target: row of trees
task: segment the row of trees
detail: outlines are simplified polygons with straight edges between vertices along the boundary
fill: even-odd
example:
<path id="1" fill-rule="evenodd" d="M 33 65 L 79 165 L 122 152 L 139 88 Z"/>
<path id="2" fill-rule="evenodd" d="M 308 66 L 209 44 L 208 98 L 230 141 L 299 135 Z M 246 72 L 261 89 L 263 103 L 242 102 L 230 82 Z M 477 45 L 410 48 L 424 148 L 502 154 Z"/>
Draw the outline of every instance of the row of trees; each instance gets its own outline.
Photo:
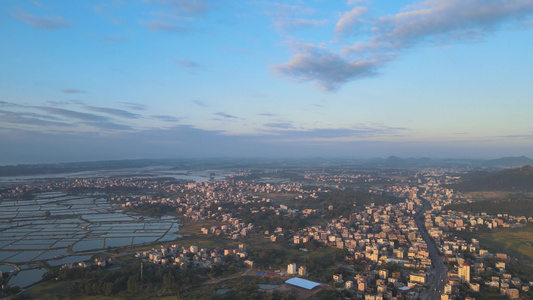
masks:
<path id="1" fill-rule="evenodd" d="M 175 295 L 185 293 L 193 287 L 197 286 L 212 277 L 232 274 L 238 272 L 243 266 L 243 262 L 227 261 L 223 264 L 218 264 L 208 268 L 181 268 L 177 266 L 163 266 L 151 264 L 143 266 L 142 277 L 140 266 L 125 268 L 119 270 L 111 271 L 99 268 L 74 268 L 70 269 L 64 268 L 47 274 L 47 278 L 55 278 L 58 280 L 71 281 L 69 292 L 72 295 L 82 294 L 87 295 L 121 296 L 142 295 L 149 295 L 154 293 Z"/>
<path id="2" fill-rule="evenodd" d="M 178 293 L 183 292 L 194 286 L 199 284 L 206 280 L 211 270 L 205 268 L 185 269 L 181 269 L 177 266 L 163 267 L 156 265 L 148 265 L 143 270 L 141 279 L 140 268 L 130 268 L 113 271 L 107 271 L 100 269 L 88 269 L 82 268 L 62 269 L 58 271 L 56 275 L 58 280 L 72 281 L 69 292 L 70 294 L 101 295 L 109 296 L 122 295 L 130 295 L 149 294 L 156 291 L 166 293 Z"/>

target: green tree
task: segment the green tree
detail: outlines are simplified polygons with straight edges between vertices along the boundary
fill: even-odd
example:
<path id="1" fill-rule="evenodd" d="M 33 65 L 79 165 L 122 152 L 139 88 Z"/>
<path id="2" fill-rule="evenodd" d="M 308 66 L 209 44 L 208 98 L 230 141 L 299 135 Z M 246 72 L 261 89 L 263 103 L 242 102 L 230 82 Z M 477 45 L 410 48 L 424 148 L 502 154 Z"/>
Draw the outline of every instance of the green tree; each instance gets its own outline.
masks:
<path id="1" fill-rule="evenodd" d="M 129 294 L 133 295 L 138 294 L 140 290 L 139 281 L 136 275 L 132 275 L 128 278 L 127 285 L 127 290 Z"/>

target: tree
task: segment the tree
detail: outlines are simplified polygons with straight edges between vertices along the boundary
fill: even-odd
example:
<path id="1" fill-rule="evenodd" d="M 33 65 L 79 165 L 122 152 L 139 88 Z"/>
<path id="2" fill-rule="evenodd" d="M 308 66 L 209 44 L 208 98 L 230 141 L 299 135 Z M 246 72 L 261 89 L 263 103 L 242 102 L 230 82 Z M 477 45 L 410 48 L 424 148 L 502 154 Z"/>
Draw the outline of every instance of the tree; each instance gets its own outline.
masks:
<path id="1" fill-rule="evenodd" d="M 174 289 L 175 285 L 175 279 L 173 275 L 169 272 L 163 276 L 163 287 L 170 290 Z"/>
<path id="2" fill-rule="evenodd" d="M 138 279 L 136 275 L 132 275 L 128 278 L 127 285 L 127 290 L 129 294 L 134 295 L 140 292 L 140 288 Z"/>

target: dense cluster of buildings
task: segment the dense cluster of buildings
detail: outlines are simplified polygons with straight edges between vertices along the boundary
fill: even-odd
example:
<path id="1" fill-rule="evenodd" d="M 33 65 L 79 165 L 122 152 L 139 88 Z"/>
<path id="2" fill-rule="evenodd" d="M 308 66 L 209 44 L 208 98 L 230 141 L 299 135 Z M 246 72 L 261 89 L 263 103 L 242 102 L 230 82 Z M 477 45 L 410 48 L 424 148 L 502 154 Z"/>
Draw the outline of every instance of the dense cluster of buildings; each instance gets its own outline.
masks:
<path id="1" fill-rule="evenodd" d="M 351 214 L 349 218 L 332 219 L 325 227 L 313 226 L 303 228 L 293 235 L 292 240 L 293 244 L 303 244 L 310 240 L 315 240 L 327 246 L 346 249 L 350 260 L 359 260 L 365 263 L 366 269 L 354 279 L 346 281 L 346 288 L 370 295 L 374 295 L 378 299 L 391 299 L 392 290 L 401 289 L 405 292 L 409 291 L 414 298 L 414 291 L 420 291 L 426 282 L 427 274 L 431 266 L 431 261 L 427 247 L 420 234 L 411 211 L 415 210 L 418 205 L 415 200 L 410 200 L 397 204 L 389 204 L 381 206 L 372 205 L 365 207 L 363 211 Z M 378 266 L 392 263 L 401 266 L 404 271 L 391 274 Z"/>
<path id="2" fill-rule="evenodd" d="M 177 245 L 173 245 L 166 247 L 162 246 L 146 251 L 137 252 L 135 256 L 155 264 L 166 265 L 172 264 L 185 268 L 210 267 L 214 265 L 223 263 L 229 257 L 244 260 L 244 263 L 253 268 L 253 262 L 245 259 L 248 257 L 245 244 L 239 244 L 238 248 L 234 249 L 226 248 L 218 248 L 210 249 L 200 248 L 194 245 L 187 247 Z"/>
<path id="3" fill-rule="evenodd" d="M 528 293 L 533 284 L 509 272 L 509 266 L 516 262 L 504 253 L 491 253 L 482 247 L 477 240 L 466 241 L 456 237 L 455 231 L 474 231 L 482 227 L 487 229 L 522 226 L 533 220 L 524 216 L 476 214 L 444 210 L 446 204 L 472 201 L 468 198 L 442 186 L 457 181 L 458 177 L 447 176 L 446 170 L 428 169 L 413 174 L 410 179 L 394 180 L 378 177 L 370 173 L 352 174 L 332 174 L 325 172 L 305 172 L 302 177 L 333 188 L 338 185 L 365 183 L 377 183 L 366 191 L 379 194 L 392 195 L 402 200 L 395 204 L 371 205 L 355 208 L 348 217 L 340 217 L 327 220 L 326 225 L 309 226 L 290 231 L 281 227 L 268 231 L 256 224 L 243 222 L 238 213 L 227 211 L 224 205 L 229 203 L 236 207 L 250 208 L 250 213 L 267 213 L 285 217 L 302 218 L 321 215 L 322 211 L 315 209 L 294 209 L 288 204 L 271 201 L 270 194 L 289 194 L 298 199 L 313 199 L 323 190 L 318 186 L 309 188 L 300 183 L 279 183 L 230 181 L 209 181 L 196 183 L 134 178 L 104 178 L 68 179 L 18 187 L 4 191 L 0 197 L 17 197 L 37 190 L 41 192 L 62 189 L 83 189 L 102 190 L 118 188 L 145 191 L 139 195 L 119 193 L 107 196 L 118 206 L 125 209 L 148 204 L 163 204 L 180 213 L 181 217 L 192 221 L 213 220 L 220 224 L 201 228 L 200 234 L 212 234 L 237 239 L 253 234 L 264 234 L 274 242 L 281 238 L 303 249 L 309 241 L 317 242 L 326 247 L 334 247 L 346 250 L 348 260 L 364 262 L 365 268 L 349 279 L 337 274 L 332 278 L 335 283 L 365 299 L 411 299 L 426 291 L 432 270 L 432 261 L 426 244 L 415 219 L 417 211 L 423 206 L 421 197 L 431 203 L 432 208 L 425 213 L 424 225 L 448 267 L 442 300 L 467 298 L 484 288 L 488 288 L 512 299 L 519 299 L 523 293 Z M 178 265 L 182 267 L 207 267 L 224 262 L 229 257 L 245 261 L 252 268 L 253 262 L 249 260 L 245 245 L 241 243 L 237 249 L 200 249 L 195 246 L 186 247 L 175 245 L 140 252 L 136 255 L 146 261 L 162 265 Z M 305 267 L 290 263 L 287 267 L 287 274 L 302 277 L 308 275 Z M 393 272 L 383 267 L 392 264 L 400 269 Z"/>
<path id="4" fill-rule="evenodd" d="M 531 221 L 524 217 L 519 217 L 504 215 L 491 216 L 484 213 L 480 214 L 469 214 L 451 211 L 439 213 L 435 211 L 429 211 L 426 215 L 425 225 L 428 229 L 449 267 L 447 282 L 441 299 L 457 299 L 457 294 L 461 285 L 467 286 L 470 291 L 479 293 L 481 285 L 514 299 L 518 299 L 521 292 L 528 292 L 533 285 L 533 282 L 527 282 L 507 272 L 507 267 L 517 263 L 505 253 L 492 253 L 482 247 L 477 239 L 472 239 L 470 242 L 457 238 L 453 231 L 475 230 L 480 226 L 491 229 L 500 227 L 523 226 L 520 221 Z"/>
<path id="5" fill-rule="evenodd" d="M 107 257 L 101 257 L 93 259 L 93 262 L 87 262 L 67 263 L 62 265 L 61 268 L 71 269 L 74 268 L 83 268 L 96 267 L 100 267 L 104 268 L 114 263 L 114 262 L 113 258 Z"/>

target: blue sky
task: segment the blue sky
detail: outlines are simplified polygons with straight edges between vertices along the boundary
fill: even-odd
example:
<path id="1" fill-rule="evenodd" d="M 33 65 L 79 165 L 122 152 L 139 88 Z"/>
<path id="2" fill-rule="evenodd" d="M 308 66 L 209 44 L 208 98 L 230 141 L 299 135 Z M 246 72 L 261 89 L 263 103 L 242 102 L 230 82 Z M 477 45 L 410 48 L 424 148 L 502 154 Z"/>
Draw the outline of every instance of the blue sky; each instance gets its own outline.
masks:
<path id="1" fill-rule="evenodd" d="M 533 0 L 467 0 L 387 1 L 383 0 L 313 1 L 148 0 L 130 1 L 35 1 L 3 0 L 0 7 L 0 164 L 38 163 L 91 160 L 175 157 L 366 157 L 431 157 L 490 158 L 525 155 L 533 157 Z"/>

